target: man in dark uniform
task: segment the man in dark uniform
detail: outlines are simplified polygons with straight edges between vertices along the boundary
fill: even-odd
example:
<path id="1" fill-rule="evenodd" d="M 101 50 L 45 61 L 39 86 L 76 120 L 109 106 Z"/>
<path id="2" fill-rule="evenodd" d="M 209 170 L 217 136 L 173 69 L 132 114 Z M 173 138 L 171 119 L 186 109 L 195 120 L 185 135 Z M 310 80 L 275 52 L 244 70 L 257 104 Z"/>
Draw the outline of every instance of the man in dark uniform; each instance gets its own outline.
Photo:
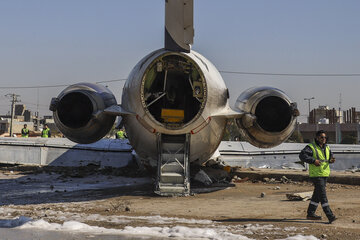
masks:
<path id="1" fill-rule="evenodd" d="M 323 209 L 330 223 L 331 223 L 337 219 L 331 210 L 328 201 L 326 193 L 326 183 L 328 178 L 330 174 L 330 169 L 329 164 L 335 162 L 335 159 L 329 147 L 326 143 L 326 134 L 322 129 L 316 133 L 316 136 L 313 143 L 308 144 L 300 153 L 299 158 L 304 162 L 309 163 L 309 174 L 310 178 L 314 185 L 314 191 L 307 212 L 307 219 L 312 220 L 321 220 L 321 216 L 315 214 L 317 207 L 320 202 Z"/>

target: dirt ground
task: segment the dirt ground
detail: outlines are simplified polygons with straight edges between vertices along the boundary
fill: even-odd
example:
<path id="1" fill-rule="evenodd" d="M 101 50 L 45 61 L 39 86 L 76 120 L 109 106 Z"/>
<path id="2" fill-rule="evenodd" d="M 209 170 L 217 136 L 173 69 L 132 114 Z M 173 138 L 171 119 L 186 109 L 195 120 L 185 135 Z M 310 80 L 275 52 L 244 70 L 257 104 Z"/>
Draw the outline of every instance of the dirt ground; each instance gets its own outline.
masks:
<path id="1" fill-rule="evenodd" d="M 211 220 L 212 224 L 225 225 L 231 230 L 232 226 L 245 229 L 241 234 L 253 239 L 279 239 L 298 234 L 304 235 L 312 235 L 320 239 L 342 239 L 351 240 L 360 239 L 360 185 L 337 184 L 329 183 L 327 187 L 328 198 L 331 207 L 338 220 L 331 224 L 327 224 L 327 219 L 321 208 L 316 212 L 324 218 L 319 221 L 310 221 L 305 219 L 306 211 L 309 201 L 290 201 L 286 198 L 286 194 L 291 193 L 312 191 L 313 187 L 310 182 L 280 181 L 266 182 L 250 179 L 236 183 L 228 187 L 213 188 L 213 192 L 201 193 L 205 188 L 193 185 L 193 189 L 196 193 L 187 197 L 163 197 L 154 195 L 151 184 L 144 184 L 136 187 L 132 186 L 81 191 L 73 193 L 57 193 L 53 196 L 47 196 L 47 201 L 29 204 L 8 204 L 1 207 L 9 207 L 16 210 L 10 214 L 14 217 L 21 215 L 30 217 L 34 219 L 41 218 L 51 222 L 59 222 L 64 221 L 55 216 L 57 212 L 65 212 L 71 214 L 98 214 L 103 216 L 112 215 L 135 216 L 156 216 L 203 220 Z M 116 222 L 104 221 L 100 225 L 109 228 L 123 228 L 129 224 Z M 157 226 L 153 224 L 139 220 L 131 226 Z M 99 226 L 98 222 L 87 219 L 85 223 Z M 181 224 L 191 227 L 198 226 L 195 220 L 193 223 Z M 247 232 L 245 228 L 251 228 Z"/>

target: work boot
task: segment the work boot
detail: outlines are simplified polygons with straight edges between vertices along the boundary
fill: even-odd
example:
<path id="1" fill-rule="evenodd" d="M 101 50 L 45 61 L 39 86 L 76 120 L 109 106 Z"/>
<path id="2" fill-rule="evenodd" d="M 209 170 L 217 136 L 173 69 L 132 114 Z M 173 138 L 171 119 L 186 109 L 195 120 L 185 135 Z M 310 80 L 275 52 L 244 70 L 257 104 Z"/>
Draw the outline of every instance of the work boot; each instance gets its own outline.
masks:
<path id="1" fill-rule="evenodd" d="M 330 224 L 336 220 L 337 220 L 337 217 L 335 215 L 331 215 L 333 216 L 328 217 L 329 223 Z"/>
<path id="2" fill-rule="evenodd" d="M 329 225 L 330 224 L 337 219 L 336 217 L 331 210 L 329 206 L 325 206 L 324 208 L 323 206 L 323 209 L 329 221 Z"/>
<path id="3" fill-rule="evenodd" d="M 309 220 L 320 220 L 323 218 L 321 216 L 317 215 L 314 213 L 308 213 L 306 218 Z"/>

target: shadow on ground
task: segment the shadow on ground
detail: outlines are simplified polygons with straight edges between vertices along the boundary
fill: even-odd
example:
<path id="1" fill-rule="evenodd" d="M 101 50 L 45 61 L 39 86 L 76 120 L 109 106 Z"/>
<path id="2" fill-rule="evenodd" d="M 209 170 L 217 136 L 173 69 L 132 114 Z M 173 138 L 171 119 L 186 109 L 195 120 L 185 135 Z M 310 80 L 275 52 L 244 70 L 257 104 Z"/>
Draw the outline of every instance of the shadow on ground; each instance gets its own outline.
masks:
<path id="1" fill-rule="evenodd" d="M 308 220 L 305 218 L 297 218 L 289 219 L 285 218 L 279 219 L 272 218 L 274 219 L 268 218 L 233 218 L 229 219 L 218 219 L 212 220 L 216 222 L 227 223 L 237 223 L 252 222 L 252 223 L 256 222 L 265 223 L 263 222 L 270 223 L 313 223 L 330 224 L 326 221 L 314 221 Z"/>

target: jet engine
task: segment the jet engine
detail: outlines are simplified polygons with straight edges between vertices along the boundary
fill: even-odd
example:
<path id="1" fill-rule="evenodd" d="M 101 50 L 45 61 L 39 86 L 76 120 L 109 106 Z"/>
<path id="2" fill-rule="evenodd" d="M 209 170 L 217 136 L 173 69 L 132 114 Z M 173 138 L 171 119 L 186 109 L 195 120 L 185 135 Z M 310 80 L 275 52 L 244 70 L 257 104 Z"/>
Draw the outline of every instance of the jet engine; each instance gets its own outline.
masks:
<path id="1" fill-rule="evenodd" d="M 244 113 L 244 117 L 236 119 L 237 126 L 240 128 L 241 133 L 252 145 L 263 148 L 268 148 L 276 146 L 285 141 L 292 133 L 295 128 L 296 118 L 299 114 L 295 103 L 292 103 L 289 97 L 285 93 L 278 89 L 269 87 L 258 87 L 249 89 L 242 93 L 238 98 L 235 104 L 235 108 L 236 108 Z"/>
<path id="2" fill-rule="evenodd" d="M 91 143 L 100 139 L 106 135 L 112 127 L 115 121 L 116 116 L 104 112 L 104 109 L 117 104 L 115 97 L 111 91 L 105 87 L 100 85 L 89 83 L 80 83 L 69 86 L 60 93 L 57 98 L 53 98 L 50 105 L 50 110 L 54 112 L 54 120 L 58 128 L 66 137 L 75 142 L 82 143 Z"/>

